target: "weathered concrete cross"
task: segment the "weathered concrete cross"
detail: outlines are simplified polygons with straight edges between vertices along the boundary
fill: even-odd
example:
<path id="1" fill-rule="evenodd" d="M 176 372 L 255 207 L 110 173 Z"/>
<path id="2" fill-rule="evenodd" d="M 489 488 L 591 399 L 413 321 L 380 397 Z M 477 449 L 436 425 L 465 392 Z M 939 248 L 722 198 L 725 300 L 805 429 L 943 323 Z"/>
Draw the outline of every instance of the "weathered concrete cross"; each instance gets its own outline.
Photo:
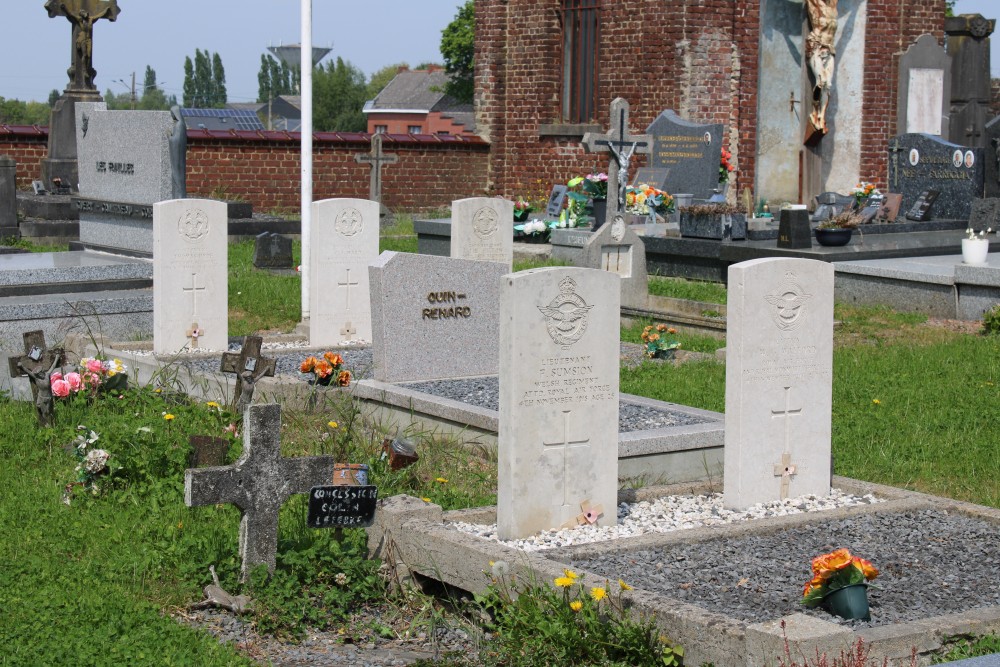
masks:
<path id="1" fill-rule="evenodd" d="M 652 135 L 629 135 L 628 124 L 629 104 L 625 99 L 620 97 L 613 100 L 610 107 L 610 116 L 611 130 L 606 134 L 585 133 L 582 141 L 585 151 L 589 153 L 607 151 L 612 154 L 609 161 L 608 176 L 609 195 L 605 223 L 611 222 L 615 214 L 624 211 L 629 168 L 631 159 L 635 153 L 650 153 L 652 148 Z M 613 127 L 617 121 L 618 127 Z"/>
<path id="2" fill-rule="evenodd" d="M 36 415 L 41 426 L 50 426 L 54 410 L 54 402 L 51 386 L 51 375 L 54 370 L 63 360 L 62 349 L 56 348 L 51 350 L 47 348 L 44 338 L 44 332 L 40 330 L 23 333 L 24 355 L 8 357 L 11 378 L 25 376 L 29 378 L 36 409 Z"/>
<path id="3" fill-rule="evenodd" d="M 569 420 L 570 410 L 563 410 L 563 426 L 561 439 L 553 442 L 548 442 L 543 440 L 543 446 L 552 450 L 562 450 L 562 485 L 564 492 L 564 497 L 563 506 L 570 506 L 568 495 L 569 479 L 569 469 L 568 450 L 572 448 L 589 448 L 589 438 L 574 440 L 569 439 Z"/>
<path id="4" fill-rule="evenodd" d="M 347 321 L 340 331 L 341 335 L 346 337 L 345 340 L 352 340 L 357 333 L 357 329 L 354 327 L 350 321 Z"/>
<path id="5" fill-rule="evenodd" d="M 185 470 L 185 504 L 189 507 L 224 503 L 237 505 L 241 513 L 239 548 L 242 559 L 241 578 L 246 581 L 254 567 L 264 563 L 272 573 L 275 565 L 279 511 L 284 501 L 293 494 L 307 493 L 312 487 L 330 483 L 336 457 L 328 456 L 281 458 L 280 450 L 281 407 L 275 404 L 249 406 L 244 417 L 244 443 L 242 455 L 233 465 Z"/>
<path id="6" fill-rule="evenodd" d="M 242 416 L 247 406 L 251 403 L 256 383 L 260 377 L 275 375 L 276 360 L 272 358 L 265 357 L 261 354 L 262 340 L 260 336 L 247 335 L 244 340 L 240 353 L 223 353 L 219 370 L 223 373 L 232 373 L 236 375 L 237 381 L 233 401 L 234 412 Z"/>
<path id="7" fill-rule="evenodd" d="M 355 154 L 355 162 L 370 164 L 370 186 L 369 199 L 381 203 L 381 194 L 382 190 L 381 171 L 383 164 L 396 164 L 399 159 L 397 154 L 383 154 L 382 149 L 383 136 L 379 133 L 374 133 L 371 138 L 371 150 L 369 154 Z"/>

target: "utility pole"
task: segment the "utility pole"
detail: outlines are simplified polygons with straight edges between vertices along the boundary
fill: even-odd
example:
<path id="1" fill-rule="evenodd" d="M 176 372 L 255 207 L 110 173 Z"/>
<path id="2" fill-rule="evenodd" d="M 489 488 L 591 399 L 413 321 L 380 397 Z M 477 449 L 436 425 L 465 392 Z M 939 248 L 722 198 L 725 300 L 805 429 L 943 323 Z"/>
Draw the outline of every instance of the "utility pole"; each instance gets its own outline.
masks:
<path id="1" fill-rule="evenodd" d="M 131 85 L 131 109 L 135 111 L 137 98 L 136 95 L 136 74 L 134 70 L 132 74 Z"/>

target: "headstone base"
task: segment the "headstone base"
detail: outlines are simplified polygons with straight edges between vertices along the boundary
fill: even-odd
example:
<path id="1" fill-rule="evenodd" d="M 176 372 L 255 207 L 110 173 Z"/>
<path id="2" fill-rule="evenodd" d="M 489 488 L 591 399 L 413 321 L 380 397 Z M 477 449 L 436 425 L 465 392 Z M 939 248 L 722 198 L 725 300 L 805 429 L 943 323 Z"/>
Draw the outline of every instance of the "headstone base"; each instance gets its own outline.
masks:
<path id="1" fill-rule="evenodd" d="M 97 91 L 87 91 L 67 90 L 55 103 L 50 116 L 47 157 L 41 161 L 41 177 L 46 188 L 53 192 L 57 191 L 56 178 L 62 187 L 68 187 L 74 192 L 78 191 L 79 177 L 77 162 L 76 125 L 76 113 L 75 106 L 77 102 L 101 102 L 102 98 Z"/>

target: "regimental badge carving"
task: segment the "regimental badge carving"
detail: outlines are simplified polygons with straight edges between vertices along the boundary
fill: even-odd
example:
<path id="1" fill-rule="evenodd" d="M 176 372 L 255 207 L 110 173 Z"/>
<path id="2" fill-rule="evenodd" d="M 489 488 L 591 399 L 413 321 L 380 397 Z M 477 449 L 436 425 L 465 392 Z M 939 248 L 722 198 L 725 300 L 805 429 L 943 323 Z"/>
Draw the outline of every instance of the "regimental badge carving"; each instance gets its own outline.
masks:
<path id="1" fill-rule="evenodd" d="M 585 300 L 575 292 L 576 284 L 571 278 L 567 277 L 559 283 L 560 293 L 547 306 L 538 308 L 546 318 L 546 326 L 549 336 L 556 344 L 567 347 L 579 341 L 587 329 L 589 312 L 595 306 L 586 304 Z"/>
<path id="2" fill-rule="evenodd" d="M 790 272 L 786 272 L 783 281 L 776 291 L 766 295 L 765 299 L 772 307 L 771 316 L 781 331 L 793 331 L 798 327 L 805 311 L 805 303 L 813 296 L 806 293 L 796 280 L 796 276 Z"/>
<path id="3" fill-rule="evenodd" d="M 616 215 L 613 220 L 610 233 L 612 238 L 615 242 L 621 242 L 625 235 L 625 230 L 626 228 L 624 218 L 620 215 Z"/>
<path id="4" fill-rule="evenodd" d="M 348 237 L 354 236 L 363 229 L 363 217 L 360 211 L 354 208 L 345 208 L 337 218 L 335 224 L 335 230 L 342 235 Z"/>
<path id="5" fill-rule="evenodd" d="M 476 212 L 472 219 L 473 228 L 477 235 L 483 238 L 493 235 L 497 230 L 499 226 L 499 220 L 498 215 L 495 210 L 489 207 L 483 207 Z"/>
<path id="6" fill-rule="evenodd" d="M 187 240 L 192 242 L 199 241 L 208 235 L 209 231 L 209 225 L 207 216 L 203 210 L 199 209 L 192 209 L 187 211 L 180 218 L 178 222 L 178 232 Z"/>

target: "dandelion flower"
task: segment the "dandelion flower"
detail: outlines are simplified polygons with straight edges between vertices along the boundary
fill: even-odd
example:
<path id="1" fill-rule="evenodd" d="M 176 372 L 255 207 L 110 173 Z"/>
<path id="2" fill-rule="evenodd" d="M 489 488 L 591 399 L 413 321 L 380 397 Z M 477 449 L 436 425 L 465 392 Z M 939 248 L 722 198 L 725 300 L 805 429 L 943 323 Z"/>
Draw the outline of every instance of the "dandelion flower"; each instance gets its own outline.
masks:
<path id="1" fill-rule="evenodd" d="M 620 579 L 619 582 L 619 585 L 622 591 L 626 591 L 631 590 L 634 588 Z"/>
<path id="2" fill-rule="evenodd" d="M 333 429 L 334 429 L 338 428 L 338 423 L 332 420 L 327 423 L 327 426 Z"/>
<path id="3" fill-rule="evenodd" d="M 163 415 L 163 419 L 167 421 L 171 421 L 175 419 L 175 415 L 168 413 L 164 413 Z"/>
<path id="4" fill-rule="evenodd" d="M 426 497 L 421 497 L 421 501 L 422 500 L 427 503 L 428 503 L 432 502 L 430 498 Z"/>
<path id="5" fill-rule="evenodd" d="M 590 590 L 590 594 L 593 599 L 598 602 L 605 598 L 607 594 L 606 589 L 602 587 L 595 587 Z"/>
<path id="6" fill-rule="evenodd" d="M 876 398 L 872 400 L 872 403 L 875 405 L 880 405 L 880 400 Z"/>
<path id="7" fill-rule="evenodd" d="M 554 584 L 558 587 L 567 588 L 573 585 L 574 581 L 571 577 L 559 577 L 554 580 Z"/>
<path id="8" fill-rule="evenodd" d="M 577 573 L 569 569 L 564 569 L 564 575 L 572 580 L 576 580 L 578 577 Z"/>
<path id="9" fill-rule="evenodd" d="M 579 600 L 575 600 L 569 603 L 570 608 L 575 612 L 579 612 L 582 607 L 582 602 Z"/>
<path id="10" fill-rule="evenodd" d="M 434 480 L 439 483 L 444 484 L 448 482 L 448 479 L 442 477 L 438 477 Z"/>
<path id="11" fill-rule="evenodd" d="M 206 406 L 210 408 L 217 409 L 220 407 L 220 404 L 214 401 L 207 401 Z"/>

